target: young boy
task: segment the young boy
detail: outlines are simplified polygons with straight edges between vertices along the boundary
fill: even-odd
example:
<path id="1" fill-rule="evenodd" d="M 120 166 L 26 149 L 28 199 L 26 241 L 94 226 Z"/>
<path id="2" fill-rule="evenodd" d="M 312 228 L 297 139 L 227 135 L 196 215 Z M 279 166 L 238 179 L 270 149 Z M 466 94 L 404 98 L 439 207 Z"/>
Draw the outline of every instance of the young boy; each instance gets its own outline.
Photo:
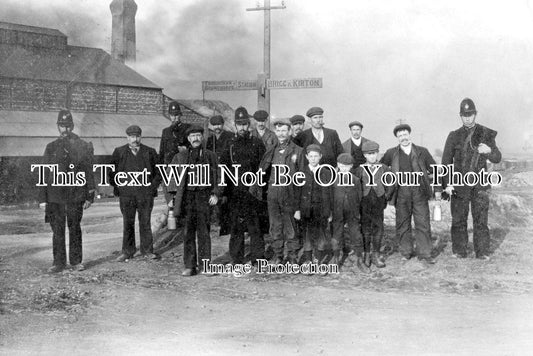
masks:
<path id="1" fill-rule="evenodd" d="M 377 163 L 377 159 L 379 150 L 379 145 L 375 142 L 371 141 L 363 142 L 362 151 L 367 162 L 357 168 L 355 174 L 361 178 L 363 196 L 361 202 L 361 219 L 364 244 L 364 253 L 365 263 L 369 268 L 372 263 L 379 268 L 386 267 L 383 258 L 380 254 L 381 243 L 384 233 L 384 212 L 390 192 L 390 188 L 384 186 L 381 181 L 381 177 L 389 168 L 380 163 Z M 370 186 L 370 178 L 374 177 L 374 186 Z"/>
<path id="2" fill-rule="evenodd" d="M 309 263 L 313 261 L 313 250 L 314 248 L 316 263 L 322 263 L 326 256 L 326 248 L 329 243 L 326 233 L 327 223 L 332 221 L 331 210 L 331 191 L 330 187 L 321 186 L 317 181 L 318 175 L 315 179 L 315 175 L 320 169 L 319 163 L 322 157 L 322 151 L 320 145 L 312 144 L 306 147 L 306 158 L 309 163 L 302 168 L 305 175 L 305 185 L 296 188 L 297 210 L 294 215 L 296 220 L 302 220 L 302 224 L 304 236 L 304 242 L 302 259 L 303 263 Z M 327 168 L 320 170 L 320 178 L 322 182 L 326 183 L 330 181 L 331 173 Z"/>
<path id="3" fill-rule="evenodd" d="M 361 259 L 363 248 L 363 238 L 361 233 L 360 218 L 360 205 L 362 194 L 360 179 L 354 175 L 352 171 L 354 160 L 350 154 L 346 153 L 341 153 L 337 159 L 338 175 L 333 187 L 332 200 L 333 204 L 332 208 L 333 214 L 333 233 L 332 240 L 333 258 L 332 263 L 340 263 L 340 250 L 347 251 L 355 250 L 358 257 L 357 265 L 360 269 L 364 270 Z M 345 233 L 344 226 L 347 225 L 348 241 L 344 237 Z M 343 256 L 344 261 L 347 256 Z"/>

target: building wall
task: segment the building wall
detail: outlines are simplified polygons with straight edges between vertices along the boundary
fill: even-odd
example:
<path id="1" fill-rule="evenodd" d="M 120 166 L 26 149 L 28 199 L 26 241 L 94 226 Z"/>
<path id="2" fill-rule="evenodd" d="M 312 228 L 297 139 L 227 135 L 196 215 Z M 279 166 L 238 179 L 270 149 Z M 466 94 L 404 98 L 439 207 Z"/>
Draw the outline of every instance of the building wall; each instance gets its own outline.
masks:
<path id="1" fill-rule="evenodd" d="M 11 110 L 55 111 L 66 107 L 74 111 L 147 114 L 152 113 L 163 113 L 163 95 L 160 89 L 125 87 L 84 83 L 75 83 L 69 86 L 66 82 L 24 79 L 0 77 L 0 109 Z"/>

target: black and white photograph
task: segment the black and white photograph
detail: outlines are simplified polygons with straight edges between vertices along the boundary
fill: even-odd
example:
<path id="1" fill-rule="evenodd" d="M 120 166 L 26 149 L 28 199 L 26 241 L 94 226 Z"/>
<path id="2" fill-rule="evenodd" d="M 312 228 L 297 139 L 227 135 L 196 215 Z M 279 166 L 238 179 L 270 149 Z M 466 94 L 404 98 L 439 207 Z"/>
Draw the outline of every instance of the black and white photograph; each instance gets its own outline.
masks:
<path id="1" fill-rule="evenodd" d="M 311 0 L 0 0 L 0 355 L 526 355 L 533 352 L 533 98 L 533 7 L 532 1 Z"/>

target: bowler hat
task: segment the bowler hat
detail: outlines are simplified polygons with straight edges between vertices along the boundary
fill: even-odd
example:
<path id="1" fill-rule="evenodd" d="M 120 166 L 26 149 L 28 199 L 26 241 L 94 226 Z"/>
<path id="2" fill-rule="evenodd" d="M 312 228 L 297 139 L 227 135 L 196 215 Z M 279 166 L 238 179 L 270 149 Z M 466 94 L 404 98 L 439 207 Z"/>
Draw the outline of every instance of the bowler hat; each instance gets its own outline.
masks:
<path id="1" fill-rule="evenodd" d="M 407 124 L 399 124 L 401 125 L 397 125 L 393 130 L 393 133 L 395 137 L 397 133 L 399 131 L 407 130 L 410 134 L 411 132 L 411 127 Z"/>

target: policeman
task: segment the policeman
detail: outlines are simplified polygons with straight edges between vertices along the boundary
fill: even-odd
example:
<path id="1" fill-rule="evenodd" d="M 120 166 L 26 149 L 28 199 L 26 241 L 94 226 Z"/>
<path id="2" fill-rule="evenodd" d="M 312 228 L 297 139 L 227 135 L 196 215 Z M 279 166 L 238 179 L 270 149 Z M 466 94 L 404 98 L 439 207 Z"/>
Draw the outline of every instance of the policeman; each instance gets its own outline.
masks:
<path id="1" fill-rule="evenodd" d="M 362 164 L 366 162 L 365 158 L 362 151 L 362 145 L 369 140 L 361 135 L 363 128 L 363 124 L 358 121 L 353 121 L 348 125 L 350 130 L 351 137 L 342 144 L 343 146 L 344 152 L 349 154 L 353 157 L 354 161 L 354 170 Z"/>
<path id="2" fill-rule="evenodd" d="M 132 258 L 136 252 L 135 237 L 135 217 L 138 213 L 140 243 L 139 255 L 152 259 L 160 258 L 153 250 L 153 237 L 151 229 L 151 213 L 153 208 L 154 198 L 157 194 L 157 189 L 161 178 L 155 166 L 159 163 L 157 152 L 152 148 L 141 143 L 142 129 L 136 125 L 131 125 L 126 130 L 127 144 L 116 148 L 111 157 L 116 171 L 110 173 L 110 181 L 114 188 L 115 196 L 119 196 L 120 209 L 123 216 L 123 232 L 122 253 L 115 261 L 122 262 Z M 137 173 L 147 171 L 147 181 L 142 183 Z M 117 173 L 125 174 L 126 179 L 113 179 Z"/>
<path id="3" fill-rule="evenodd" d="M 80 139 L 73 131 L 74 125 L 72 115 L 69 110 L 61 110 L 58 115 L 57 123 L 59 138 L 47 145 L 44 154 L 43 163 L 57 165 L 57 172 L 64 174 L 84 175 L 86 183 L 81 186 L 74 186 L 74 182 L 64 186 L 52 185 L 54 178 L 49 174 L 45 177 L 47 185 L 41 188 L 39 198 L 41 208 L 45 209 L 45 221 L 50 223 L 53 233 L 53 265 L 48 271 L 52 273 L 60 272 L 66 267 L 65 219 L 69 229 L 69 262 L 78 272 L 86 269 L 82 263 L 82 233 L 80 225 L 83 214 L 83 210 L 89 208 L 94 199 L 95 184 L 92 170 L 93 156 L 93 144 Z"/>
<path id="4" fill-rule="evenodd" d="M 292 138 L 295 138 L 299 133 L 303 131 L 304 124 L 305 122 L 305 118 L 301 115 L 295 115 L 290 118 L 290 119 L 292 131 Z"/>
<path id="5" fill-rule="evenodd" d="M 210 206 L 217 205 L 219 193 L 219 186 L 217 178 L 218 164 L 215 153 L 202 147 L 203 135 L 203 127 L 192 125 L 187 131 L 187 136 L 191 146 L 187 149 L 176 154 L 172 160 L 172 164 L 185 165 L 209 165 L 209 185 L 203 186 L 193 185 L 194 181 L 208 177 L 194 177 L 199 171 L 194 168 L 188 168 L 189 171 L 177 186 L 173 180 L 169 183 L 168 191 L 174 195 L 175 213 L 179 216 L 183 209 L 185 217 L 184 257 L 185 270 L 181 272 L 183 276 L 191 276 L 196 274 L 199 266 L 203 273 L 203 260 L 211 260 L 210 220 Z M 192 175 L 188 174 L 192 170 Z"/>
<path id="6" fill-rule="evenodd" d="M 189 124 L 181 122 L 182 112 L 177 101 L 170 102 L 168 111 L 171 119 L 171 125 L 163 130 L 160 144 L 159 155 L 159 159 L 161 163 L 166 164 L 170 163 L 175 155 L 179 150 L 183 150 L 191 144 L 187 141 L 186 131 L 190 126 Z"/>
<path id="7" fill-rule="evenodd" d="M 449 133 L 445 145 L 442 160 L 443 165 L 453 164 L 455 172 L 460 172 L 463 176 L 470 172 L 478 173 L 483 169 L 487 169 L 486 160 L 496 163 L 501 162 L 501 153 L 496 145 L 495 139 L 497 132 L 476 123 L 477 110 L 473 101 L 468 97 L 461 101 L 459 114 L 463 124 L 460 128 Z M 452 251 L 455 257 L 462 258 L 467 257 L 467 245 L 468 241 L 467 222 L 470 205 L 471 206 L 473 222 L 473 237 L 475 254 L 477 258 L 488 260 L 490 236 L 487 223 L 488 219 L 489 200 L 488 193 L 489 186 L 484 187 L 479 184 L 475 186 L 453 186 L 447 176 L 443 181 L 443 186 L 447 195 L 451 197 L 451 203 L 452 225 L 451 229 L 452 245 Z"/>
<path id="8" fill-rule="evenodd" d="M 231 206 L 231 233 L 229 245 L 229 251 L 233 263 L 239 264 L 244 263 L 244 232 L 247 231 L 250 237 L 250 256 L 251 262 L 255 264 L 257 259 L 264 257 L 264 240 L 259 228 L 258 207 L 259 206 L 257 197 L 251 195 L 249 187 L 245 185 L 239 180 L 236 185 L 230 181 L 225 189 L 229 206 Z M 247 172 L 251 172 L 255 174 L 258 170 L 260 162 L 265 152 L 265 147 L 261 140 L 251 135 L 249 131 L 250 117 L 245 107 L 238 107 L 235 112 L 235 118 L 236 136 L 222 155 L 221 163 L 227 165 L 233 172 L 233 166 L 239 166 L 239 177 Z"/>

